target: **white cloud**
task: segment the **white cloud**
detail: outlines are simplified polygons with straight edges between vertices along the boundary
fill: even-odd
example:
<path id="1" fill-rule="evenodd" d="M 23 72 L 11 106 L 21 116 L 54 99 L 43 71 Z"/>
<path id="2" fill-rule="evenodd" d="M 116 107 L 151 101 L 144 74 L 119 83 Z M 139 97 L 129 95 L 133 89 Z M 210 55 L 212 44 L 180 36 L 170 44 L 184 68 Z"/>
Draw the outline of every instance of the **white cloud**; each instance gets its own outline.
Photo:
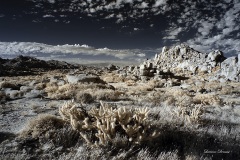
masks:
<path id="1" fill-rule="evenodd" d="M 138 28 L 134 28 L 134 32 L 135 31 L 141 30 Z"/>
<path id="2" fill-rule="evenodd" d="M 107 16 L 106 15 L 105 19 L 109 19 L 115 17 L 115 14 L 111 14 Z"/>
<path id="3" fill-rule="evenodd" d="M 148 8 L 148 4 L 149 3 L 143 2 L 137 7 L 143 9 L 145 8 Z"/>
<path id="4" fill-rule="evenodd" d="M 169 30 L 167 36 L 162 39 L 176 39 L 178 35 L 178 34 L 184 29 L 180 27 L 178 28 L 173 28 Z"/>
<path id="5" fill-rule="evenodd" d="M 91 13 L 93 13 L 97 11 L 93 8 L 90 8 L 89 11 Z"/>
<path id="6" fill-rule="evenodd" d="M 199 22 L 201 23 L 201 27 L 199 29 L 198 27 L 198 32 L 203 36 L 208 36 L 211 30 L 213 29 L 214 25 L 214 24 L 208 21 L 202 21 L 204 22 Z"/>
<path id="7" fill-rule="evenodd" d="M 55 17 L 55 16 L 48 14 L 47 15 L 43 15 L 43 18 L 51 18 Z"/>
<path id="8" fill-rule="evenodd" d="M 4 14 L 0 14 L 0 18 L 5 17 L 5 15 Z"/>
<path id="9" fill-rule="evenodd" d="M 48 2 L 54 4 L 55 2 L 55 0 L 48 0 Z"/>
<path id="10" fill-rule="evenodd" d="M 111 57 L 116 59 L 123 60 L 131 60 L 135 61 L 137 59 L 142 59 L 146 56 L 145 55 L 144 53 L 138 50 L 115 50 L 107 48 L 108 47 L 102 48 L 96 48 L 89 46 L 85 44 L 81 45 L 78 44 L 72 45 L 67 44 L 63 45 L 56 45 L 56 46 L 39 43 L 23 42 L 0 42 L 0 55 L 2 56 L 6 56 L 27 55 L 37 55 L 37 57 L 67 57 L 65 58 L 73 56 L 72 55 L 80 57 L 85 55 L 92 56 L 96 56 L 103 55 Z"/>
<path id="11" fill-rule="evenodd" d="M 162 6 L 167 4 L 167 0 L 156 0 L 155 5 L 154 3 L 154 7 L 157 7 Z"/>

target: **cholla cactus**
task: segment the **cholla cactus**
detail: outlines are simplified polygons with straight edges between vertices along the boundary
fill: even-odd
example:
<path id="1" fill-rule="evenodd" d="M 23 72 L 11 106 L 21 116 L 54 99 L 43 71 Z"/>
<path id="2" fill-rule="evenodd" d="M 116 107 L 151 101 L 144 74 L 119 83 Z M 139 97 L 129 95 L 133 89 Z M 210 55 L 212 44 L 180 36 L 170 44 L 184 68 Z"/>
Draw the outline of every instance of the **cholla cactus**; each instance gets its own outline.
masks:
<path id="1" fill-rule="evenodd" d="M 147 108 L 139 109 L 134 110 L 123 107 L 117 109 L 113 109 L 112 107 L 107 104 L 100 102 L 101 105 L 99 109 L 94 108 L 87 112 L 87 111 L 82 108 L 79 108 L 77 104 L 72 101 L 68 102 L 65 102 L 63 106 L 59 110 L 60 114 L 64 120 L 69 121 L 72 126 L 75 130 L 79 131 L 83 139 L 89 144 L 98 146 L 101 145 L 107 145 L 108 143 L 112 143 L 117 134 L 121 134 L 127 137 L 131 143 L 139 144 L 143 141 L 150 140 L 160 135 L 158 131 L 152 131 L 151 125 L 147 121 L 147 116 L 149 111 Z M 120 126 L 122 128 L 120 132 L 119 130 Z"/>
<path id="2" fill-rule="evenodd" d="M 199 122 L 200 118 L 202 114 L 202 105 L 195 105 L 194 108 L 189 107 L 185 107 L 179 106 L 175 109 L 173 110 L 174 115 L 179 117 L 183 119 L 187 124 L 192 124 L 198 122 Z"/>

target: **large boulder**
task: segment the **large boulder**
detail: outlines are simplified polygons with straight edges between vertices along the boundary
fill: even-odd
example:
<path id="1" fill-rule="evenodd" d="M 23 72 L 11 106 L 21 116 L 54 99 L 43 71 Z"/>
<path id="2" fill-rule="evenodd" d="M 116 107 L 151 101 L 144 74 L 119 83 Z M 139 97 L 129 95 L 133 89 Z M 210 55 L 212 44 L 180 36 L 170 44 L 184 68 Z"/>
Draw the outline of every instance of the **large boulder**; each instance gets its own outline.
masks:
<path id="1" fill-rule="evenodd" d="M 218 50 L 216 50 L 211 52 L 207 55 L 206 62 L 214 62 L 218 63 L 223 61 L 227 58 L 224 57 L 222 52 Z"/>
<path id="2" fill-rule="evenodd" d="M 223 61 L 221 65 L 221 69 L 220 76 L 224 76 L 227 80 L 235 81 L 239 82 L 240 80 L 240 66 L 238 62 L 238 57 L 231 57 L 229 58 L 228 58 L 224 61 Z"/>

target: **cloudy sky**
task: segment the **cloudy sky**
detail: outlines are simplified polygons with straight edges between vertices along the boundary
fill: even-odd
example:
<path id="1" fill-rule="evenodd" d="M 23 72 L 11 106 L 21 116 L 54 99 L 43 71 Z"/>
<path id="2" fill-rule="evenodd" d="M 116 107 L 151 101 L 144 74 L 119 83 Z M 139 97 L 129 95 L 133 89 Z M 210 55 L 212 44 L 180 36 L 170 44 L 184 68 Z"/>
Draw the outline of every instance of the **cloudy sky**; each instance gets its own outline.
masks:
<path id="1" fill-rule="evenodd" d="M 225 55 L 230 55 L 240 53 L 240 0 L 150 0 L 146 1 L 140 0 L 0 0 L 0 41 L 3 49 L 4 47 L 9 49 L 9 44 L 13 48 L 15 43 L 4 43 L 7 42 L 34 42 L 33 46 L 42 44 L 56 47 L 58 45 L 62 46 L 80 44 L 79 49 L 86 52 L 86 46 L 90 46 L 87 50 L 93 50 L 94 54 L 106 52 L 110 51 L 115 54 L 119 51 L 121 55 L 130 50 L 132 55 L 136 54 L 140 57 L 144 57 L 143 53 L 148 54 L 159 51 L 160 47 L 184 43 L 188 44 L 195 49 L 206 52 L 217 49 L 224 51 Z M 32 43 L 27 43 L 28 47 Z"/>

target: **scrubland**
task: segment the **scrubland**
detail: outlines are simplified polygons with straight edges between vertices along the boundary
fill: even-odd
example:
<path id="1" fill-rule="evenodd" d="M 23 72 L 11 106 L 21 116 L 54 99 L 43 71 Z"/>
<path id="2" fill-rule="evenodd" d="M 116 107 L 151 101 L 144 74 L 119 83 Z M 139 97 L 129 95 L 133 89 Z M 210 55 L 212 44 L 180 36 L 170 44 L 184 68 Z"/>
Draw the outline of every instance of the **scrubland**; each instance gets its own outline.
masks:
<path id="1" fill-rule="evenodd" d="M 152 79 L 144 81 L 132 75 L 123 75 L 114 70 L 96 68 L 86 69 L 81 71 L 70 69 L 63 72 L 58 70 L 44 72 L 34 75 L 11 77 L 1 77 L 0 88 L 0 99 L 1 103 L 0 110 L 0 159 L 117 159 L 153 159 L 165 160 L 184 159 L 190 160 L 205 159 L 240 159 L 240 84 L 230 81 L 223 83 L 206 81 L 202 75 L 197 75 L 184 80 L 172 78 L 157 80 Z M 81 73 L 98 76 L 103 81 L 95 82 L 85 82 L 69 83 L 66 77 L 69 73 L 76 75 Z M 174 85 L 171 86 L 166 85 L 170 79 Z"/>

